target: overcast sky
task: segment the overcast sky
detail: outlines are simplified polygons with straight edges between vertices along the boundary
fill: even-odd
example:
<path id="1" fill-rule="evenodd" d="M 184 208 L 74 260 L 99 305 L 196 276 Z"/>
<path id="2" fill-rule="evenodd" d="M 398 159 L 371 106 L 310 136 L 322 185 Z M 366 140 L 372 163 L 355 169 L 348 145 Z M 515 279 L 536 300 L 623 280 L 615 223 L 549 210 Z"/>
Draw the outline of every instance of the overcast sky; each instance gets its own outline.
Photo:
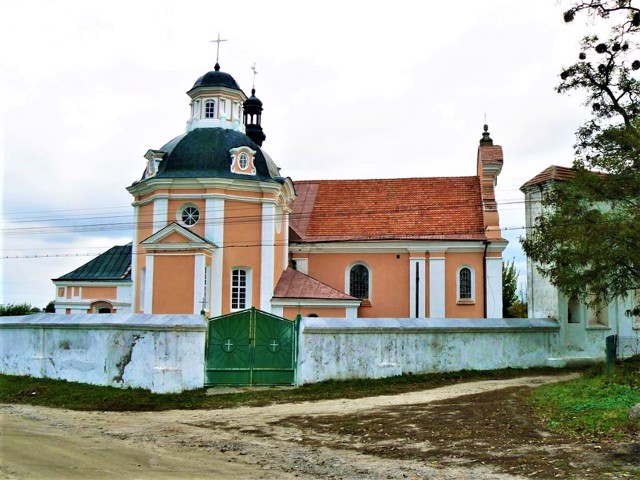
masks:
<path id="1" fill-rule="evenodd" d="M 296 180 L 319 179 L 475 175 L 477 148 L 486 116 L 493 140 L 504 148 L 504 167 L 497 186 L 501 223 L 510 242 L 504 258 L 515 258 L 522 276 L 525 272 L 524 258 L 517 239 L 524 234 L 524 205 L 519 186 L 551 164 L 570 166 L 575 131 L 587 114 L 579 98 L 557 95 L 554 90 L 562 66 L 575 62 L 579 39 L 588 31 L 584 21 L 566 26 L 562 20 L 563 6 L 552 0 L 529 2 L 501 1 L 414 2 L 336 1 L 311 2 L 125 1 L 3 1 L 0 7 L 0 69 L 2 181 L 2 303 L 24 301 L 42 307 L 55 296 L 52 281 L 93 258 L 75 255 L 95 254 L 131 240 L 131 198 L 125 188 L 140 177 L 145 166 L 144 153 L 183 133 L 189 110 L 187 92 L 197 78 L 214 67 L 216 50 L 211 40 L 221 33 L 220 64 L 250 94 L 252 79 L 251 64 L 257 63 L 256 91 L 264 106 L 262 124 L 267 136 L 264 147 L 286 175 Z"/>

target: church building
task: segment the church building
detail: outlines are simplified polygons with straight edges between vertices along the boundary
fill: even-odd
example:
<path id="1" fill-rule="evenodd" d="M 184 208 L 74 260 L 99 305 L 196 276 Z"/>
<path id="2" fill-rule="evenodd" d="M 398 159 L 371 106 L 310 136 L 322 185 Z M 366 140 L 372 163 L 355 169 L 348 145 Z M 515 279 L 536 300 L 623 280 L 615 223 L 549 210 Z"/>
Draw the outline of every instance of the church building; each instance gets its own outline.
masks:
<path id="1" fill-rule="evenodd" d="M 297 315 L 346 318 L 369 317 L 498 318 L 502 316 L 502 253 L 508 242 L 502 238 L 494 190 L 503 164 L 502 148 L 492 142 L 486 124 L 476 154 L 476 176 L 355 180 L 294 180 L 285 176 L 262 147 L 266 137 L 261 125 L 263 106 L 252 88 L 249 98 L 230 74 L 222 72 L 217 62 L 214 69 L 198 78 L 188 93 L 190 110 L 185 133 L 146 153 L 143 176 L 126 188 L 133 197 L 135 227 L 131 244 L 116 246 L 73 271 L 54 279 L 56 313 L 99 313 L 122 312 L 165 314 L 200 314 L 213 317 L 252 307 L 291 319 Z"/>

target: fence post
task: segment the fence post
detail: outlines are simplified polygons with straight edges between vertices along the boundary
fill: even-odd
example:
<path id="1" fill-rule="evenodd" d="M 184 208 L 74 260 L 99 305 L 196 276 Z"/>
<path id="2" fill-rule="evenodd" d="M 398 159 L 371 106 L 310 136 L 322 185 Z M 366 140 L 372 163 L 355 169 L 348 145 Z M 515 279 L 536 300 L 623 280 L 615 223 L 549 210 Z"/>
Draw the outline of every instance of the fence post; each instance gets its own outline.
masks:
<path id="1" fill-rule="evenodd" d="M 618 341 L 617 335 L 611 335 L 606 338 L 606 372 L 610 374 L 611 367 L 615 362 L 617 354 L 617 339 Z"/>

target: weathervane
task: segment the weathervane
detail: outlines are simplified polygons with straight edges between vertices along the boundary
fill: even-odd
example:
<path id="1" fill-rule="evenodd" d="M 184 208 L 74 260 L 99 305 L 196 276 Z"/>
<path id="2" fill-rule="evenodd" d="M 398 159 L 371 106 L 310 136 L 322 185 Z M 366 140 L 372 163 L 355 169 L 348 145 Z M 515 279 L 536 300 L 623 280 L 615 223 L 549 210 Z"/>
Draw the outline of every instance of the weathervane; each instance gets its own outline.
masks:
<path id="1" fill-rule="evenodd" d="M 212 43 L 217 43 L 216 62 L 217 65 L 219 62 L 219 51 L 220 43 L 223 42 L 227 41 L 227 39 L 222 39 L 220 38 L 220 34 L 218 31 L 218 36 L 216 40 L 213 40 L 209 42 Z"/>
<path id="2" fill-rule="evenodd" d="M 255 78 L 258 73 L 256 69 L 256 64 L 254 61 L 253 67 L 252 65 L 251 69 L 253 72 L 253 83 L 252 90 L 255 90 Z"/>

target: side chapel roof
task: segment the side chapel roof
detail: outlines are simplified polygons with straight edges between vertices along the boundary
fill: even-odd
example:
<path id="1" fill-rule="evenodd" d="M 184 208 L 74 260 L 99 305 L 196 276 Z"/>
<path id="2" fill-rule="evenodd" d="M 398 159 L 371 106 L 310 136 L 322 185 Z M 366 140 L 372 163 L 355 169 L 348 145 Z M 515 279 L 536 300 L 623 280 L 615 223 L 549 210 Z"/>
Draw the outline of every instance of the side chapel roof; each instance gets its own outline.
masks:
<path id="1" fill-rule="evenodd" d="M 525 183 L 520 188 L 521 190 L 536 185 L 551 181 L 569 181 L 575 178 L 576 172 L 573 168 L 553 165 L 548 167 Z"/>
<path id="2" fill-rule="evenodd" d="M 303 242 L 359 240 L 414 240 L 418 239 L 467 240 L 485 240 L 480 182 L 478 176 L 468 177 L 443 177 L 355 180 L 315 180 L 294 182 L 297 196 L 290 217 L 292 243 Z"/>
<path id="3" fill-rule="evenodd" d="M 131 275 L 132 245 L 130 243 L 123 246 L 115 246 L 78 268 L 60 277 L 52 280 L 55 281 L 81 281 L 85 280 L 98 281 L 131 281 Z"/>
<path id="4" fill-rule="evenodd" d="M 289 267 L 282 273 L 282 274 L 276 286 L 273 297 L 278 298 L 315 299 L 346 300 L 359 300 L 324 283 Z"/>

